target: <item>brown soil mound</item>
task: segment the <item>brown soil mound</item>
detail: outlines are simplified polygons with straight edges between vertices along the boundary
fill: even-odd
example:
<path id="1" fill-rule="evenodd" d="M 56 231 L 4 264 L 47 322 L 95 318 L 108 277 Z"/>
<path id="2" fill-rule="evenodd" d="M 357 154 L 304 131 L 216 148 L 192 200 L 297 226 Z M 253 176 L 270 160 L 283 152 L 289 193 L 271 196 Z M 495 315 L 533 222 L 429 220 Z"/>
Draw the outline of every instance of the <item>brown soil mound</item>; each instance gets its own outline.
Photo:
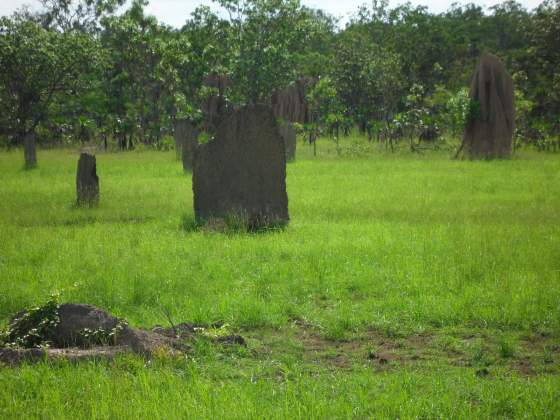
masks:
<path id="1" fill-rule="evenodd" d="M 119 354 L 130 352 L 150 357 L 157 352 L 168 354 L 175 354 L 188 351 L 189 347 L 188 341 L 208 327 L 188 324 L 181 324 L 172 328 L 156 327 L 150 331 L 134 328 L 127 325 L 126 321 L 115 317 L 109 313 L 93 306 L 69 303 L 58 306 L 58 322 L 49 332 L 47 338 L 51 345 L 50 347 L 31 348 L 17 348 L 12 347 L 0 348 L 0 363 L 12 365 L 26 361 L 30 362 L 65 359 L 72 361 L 97 358 L 110 359 Z M 244 339 L 239 336 L 221 336 L 213 338 L 216 342 L 245 345 Z M 16 325 L 26 316 L 27 312 L 23 311 L 15 315 L 10 322 L 10 326 Z"/>

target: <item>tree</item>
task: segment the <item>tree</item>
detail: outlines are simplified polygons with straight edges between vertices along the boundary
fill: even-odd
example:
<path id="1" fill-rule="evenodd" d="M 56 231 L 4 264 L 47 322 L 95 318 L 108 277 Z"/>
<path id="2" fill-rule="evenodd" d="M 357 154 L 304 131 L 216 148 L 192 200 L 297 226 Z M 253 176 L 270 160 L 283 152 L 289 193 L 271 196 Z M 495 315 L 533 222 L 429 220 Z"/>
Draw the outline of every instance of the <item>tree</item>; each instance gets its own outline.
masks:
<path id="1" fill-rule="evenodd" d="M 63 33 L 53 30 L 48 30 L 33 21 L 4 18 L 0 18 L 0 113 L 11 136 L 13 145 L 22 144 L 24 139 L 34 139 L 34 133 L 38 126 L 47 119 L 50 107 L 57 97 L 75 95 L 87 88 L 88 79 L 83 76 L 94 70 L 99 54 L 99 49 L 95 41 L 86 34 L 74 30 Z M 25 150 L 35 150 L 34 140 L 28 140 L 32 142 Z M 33 162 L 28 159 L 27 166 L 34 166 Z"/>
<path id="2" fill-rule="evenodd" d="M 231 30 L 230 43 L 229 77 L 232 83 L 230 100 L 242 104 L 268 103 L 274 90 L 286 86 L 297 78 L 296 69 L 296 50 L 303 38 L 307 21 L 298 0 L 216 0 L 229 14 L 229 22 Z"/>
<path id="3" fill-rule="evenodd" d="M 445 111 L 447 115 L 447 121 L 453 136 L 457 136 L 463 131 L 467 121 L 471 118 L 471 116 L 474 111 L 473 109 L 474 105 L 471 101 L 469 95 L 469 89 L 465 88 L 462 88 L 449 98 L 447 102 Z"/>
<path id="4" fill-rule="evenodd" d="M 118 7 L 123 5 L 126 0 L 40 0 L 44 10 L 38 17 L 44 26 L 64 32 L 72 30 L 78 30 L 92 33 L 100 30 L 99 23 L 101 19 L 114 13 Z"/>
<path id="5" fill-rule="evenodd" d="M 179 38 L 175 41 L 177 45 L 177 52 L 173 58 L 173 65 L 176 71 L 179 82 L 179 87 L 177 93 L 177 111 L 180 117 L 189 119 L 196 122 L 202 118 L 202 111 L 210 96 L 221 93 L 206 85 L 213 76 L 218 79 L 227 77 L 230 57 L 229 49 L 231 32 L 230 23 L 220 18 L 206 6 L 201 6 L 195 10 L 180 32 Z"/>
<path id="6" fill-rule="evenodd" d="M 333 76 L 338 92 L 347 110 L 353 117 L 362 131 L 366 131 L 369 122 L 373 120 L 389 121 L 396 110 L 402 95 L 402 73 L 399 55 L 371 42 L 366 34 L 357 29 L 354 30 L 349 29 L 338 38 L 335 50 L 336 64 L 333 71 Z"/>
<path id="7" fill-rule="evenodd" d="M 133 148 L 135 141 L 157 146 L 169 124 L 170 116 L 176 115 L 176 96 L 179 80 L 177 67 L 182 61 L 182 49 L 186 44 L 183 39 L 166 27 L 159 24 L 154 17 L 145 15 L 144 7 L 147 3 L 143 0 L 135 0 L 129 9 L 122 16 L 112 16 L 103 20 L 102 45 L 109 54 L 104 81 L 108 117 L 113 133 L 121 149 Z"/>
<path id="8" fill-rule="evenodd" d="M 380 135 L 400 114 L 402 126 L 411 118 L 411 102 L 406 98 L 414 86 L 423 86 L 422 100 L 432 116 L 457 131 L 466 104 L 456 95 L 456 110 L 445 106 L 452 95 L 468 85 L 477 61 L 487 50 L 499 56 L 513 75 L 518 75 L 517 92 L 525 105 L 521 125 L 528 134 L 536 127 L 551 136 L 560 131 L 559 25 L 560 0 L 545 0 L 535 11 L 528 11 L 515 1 L 507 0 L 486 10 L 474 4 L 452 5 L 446 13 L 435 14 L 407 3 L 390 9 L 388 0 L 375 0 L 360 8 L 345 29 L 338 29 L 336 19 L 324 12 L 300 6 L 300 0 L 214 0 L 225 13 L 216 13 L 201 5 L 178 31 L 145 14 L 146 0 L 132 0 L 124 13 L 115 16 L 115 12 L 126 0 L 41 0 L 44 9 L 36 14 L 25 8 L 0 21 L 0 134 L 14 145 L 32 141 L 36 132 L 38 141 L 71 142 L 87 141 L 101 134 L 106 142 L 113 137 L 123 149 L 141 143 L 158 146 L 178 118 L 203 119 L 207 129 L 216 125 L 202 117 L 235 106 L 272 102 L 271 97 L 298 80 L 322 81 L 314 95 L 318 124 L 332 130 L 349 120 L 371 135 Z M 337 112 L 329 109 L 335 96 Z"/>
<path id="9" fill-rule="evenodd" d="M 344 123 L 345 115 L 345 110 L 343 105 L 339 99 L 338 93 L 333 81 L 328 77 L 320 79 L 309 93 L 307 99 L 312 117 L 312 126 L 307 128 L 314 131 L 309 138 L 315 143 L 316 134 L 322 127 L 326 127 L 336 143 L 338 151 L 339 141 L 339 130 Z"/>
<path id="10" fill-rule="evenodd" d="M 331 16 L 320 10 L 311 9 L 303 6 L 301 10 L 302 18 L 302 40 L 295 45 L 296 65 L 298 75 L 308 77 L 315 80 L 332 73 L 334 62 L 332 59 L 336 33 L 337 21 Z"/>
<path id="11" fill-rule="evenodd" d="M 531 53 L 527 61 L 527 83 L 530 94 L 528 98 L 537 103 L 533 112 L 549 121 L 552 131 L 560 132 L 560 122 L 558 118 L 560 111 L 560 74 L 558 70 L 560 66 L 560 29 L 560 0 L 546 0 L 538 8 L 534 16 L 534 29 L 530 35 Z"/>

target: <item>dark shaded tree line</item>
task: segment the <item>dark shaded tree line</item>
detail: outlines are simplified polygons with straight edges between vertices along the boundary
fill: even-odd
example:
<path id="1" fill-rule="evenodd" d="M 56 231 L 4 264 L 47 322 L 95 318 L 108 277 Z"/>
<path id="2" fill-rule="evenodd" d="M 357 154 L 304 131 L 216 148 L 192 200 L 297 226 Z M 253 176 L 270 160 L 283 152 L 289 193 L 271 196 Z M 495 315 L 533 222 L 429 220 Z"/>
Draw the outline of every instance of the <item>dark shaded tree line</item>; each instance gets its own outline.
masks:
<path id="1" fill-rule="evenodd" d="M 102 140 L 127 150 L 141 144 L 165 148 L 165 139 L 172 131 L 176 120 L 185 118 L 211 126 L 204 116 L 211 107 L 216 108 L 216 97 L 222 109 L 257 103 L 273 103 L 277 109 L 285 88 L 296 92 L 306 103 L 303 111 L 289 94 L 285 108 L 305 116 L 308 131 L 324 130 L 336 137 L 356 126 L 374 140 L 387 131 L 399 136 L 426 136 L 433 127 L 456 134 L 470 111 L 465 91 L 477 60 L 486 50 L 500 56 L 515 79 L 518 108 L 518 130 L 520 138 L 533 142 L 560 133 L 560 0 L 547 0 L 530 12 L 514 1 L 507 1 L 486 11 L 477 5 L 452 5 L 446 13 L 436 14 L 409 4 L 390 9 L 384 0 L 360 8 L 343 30 L 339 28 L 335 19 L 324 12 L 303 7 L 298 0 L 214 0 L 225 12 L 218 14 L 206 7 L 199 7 L 180 29 L 172 28 L 145 14 L 146 0 L 134 0 L 123 13 L 116 13 L 125 0 L 43 0 L 43 11 L 34 14 L 24 10 L 0 19 L 0 136 L 8 146 L 19 146 L 31 135 L 43 144 L 62 144 Z M 307 88 L 301 93 L 302 80 Z"/>

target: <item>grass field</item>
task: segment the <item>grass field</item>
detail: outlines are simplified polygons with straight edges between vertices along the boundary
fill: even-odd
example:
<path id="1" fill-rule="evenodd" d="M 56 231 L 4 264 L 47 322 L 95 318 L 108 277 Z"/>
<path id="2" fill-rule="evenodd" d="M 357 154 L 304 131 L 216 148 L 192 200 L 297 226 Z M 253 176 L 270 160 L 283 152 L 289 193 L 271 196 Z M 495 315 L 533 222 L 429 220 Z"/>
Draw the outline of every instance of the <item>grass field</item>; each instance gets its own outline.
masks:
<path id="1" fill-rule="evenodd" d="M 39 170 L 23 171 L 21 152 L 0 152 L 0 326 L 19 309 L 44 301 L 53 291 L 62 291 L 62 300 L 98 305 L 138 326 L 168 325 L 165 314 L 168 310 L 176 322 L 224 322 L 247 339 L 247 347 L 215 346 L 201 338 L 186 358 L 159 357 L 149 362 L 134 356 L 122 357 L 112 362 L 62 363 L 0 368 L 0 418 L 277 418 L 420 417 L 424 418 L 517 417 L 560 418 L 560 155 L 521 151 L 512 160 L 487 162 L 451 161 L 449 152 L 391 153 L 375 149 L 361 158 L 354 144 L 339 158 L 329 142 L 323 141 L 317 158 L 303 145 L 298 161 L 287 165 L 291 223 L 285 230 L 256 234 L 212 233 L 191 229 L 193 218 L 191 182 L 172 152 L 134 152 L 97 155 L 102 197 L 99 209 L 74 208 L 77 151 L 39 151 Z"/>

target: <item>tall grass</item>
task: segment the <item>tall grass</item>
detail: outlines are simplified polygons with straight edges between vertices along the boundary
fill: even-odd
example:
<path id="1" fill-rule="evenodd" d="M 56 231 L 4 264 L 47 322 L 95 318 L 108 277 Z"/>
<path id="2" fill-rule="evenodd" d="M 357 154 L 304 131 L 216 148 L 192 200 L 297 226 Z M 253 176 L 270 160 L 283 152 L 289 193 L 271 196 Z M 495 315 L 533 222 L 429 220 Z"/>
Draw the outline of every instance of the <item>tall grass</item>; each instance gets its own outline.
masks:
<path id="1" fill-rule="evenodd" d="M 560 338 L 560 156 L 521 152 L 510 160 L 488 162 L 450 161 L 448 152 L 428 152 L 421 155 L 393 154 L 366 144 L 360 153 L 337 155 L 333 143 L 321 141 L 317 159 L 308 147 L 300 145 L 299 159 L 287 167 L 291 223 L 286 229 L 262 234 L 219 234 L 184 228 L 194 218 L 190 175 L 185 175 L 173 152 L 140 152 L 97 155 L 101 190 L 100 207 L 80 210 L 74 206 L 77 153 L 70 151 L 40 151 L 38 170 L 23 171 L 20 153 L 0 153 L 0 320 L 6 321 L 13 312 L 43 300 L 51 292 L 63 290 L 64 300 L 99 305 L 141 327 L 166 323 L 166 310 L 175 320 L 202 322 L 223 321 L 242 329 L 282 328 L 296 318 L 316 327 L 326 338 L 345 338 L 372 329 L 399 334 L 450 329 L 481 329 L 495 332 L 544 334 Z M 491 417 L 523 414 L 522 406 L 533 405 L 535 415 L 558 412 L 558 376 L 536 379 L 528 385 L 523 379 L 507 378 L 495 385 L 475 384 L 471 373 L 446 371 L 444 378 L 435 373 L 400 370 L 386 376 L 374 376 L 366 369 L 312 377 L 301 372 L 293 381 L 251 383 L 249 371 L 238 371 L 233 360 L 224 367 L 237 373 L 222 380 L 197 369 L 196 375 L 169 367 L 138 373 L 102 364 L 50 368 L 46 366 L 0 371 L 0 415 L 15 416 L 19 412 L 38 417 L 57 417 L 64 412 L 91 417 L 176 417 L 192 415 L 215 417 L 262 417 L 282 417 L 290 411 L 295 417 L 364 416 L 377 412 L 386 417 L 435 416 L 463 417 L 469 412 Z"/>
<path id="2" fill-rule="evenodd" d="M 44 151 L 38 171 L 20 171 L 20 156 L 14 153 L 0 155 L 2 178 L 0 185 L 0 289 L 0 317 L 5 318 L 18 309 L 43 298 L 51 291 L 64 289 L 66 299 L 104 306 L 142 326 L 165 321 L 161 308 L 171 309 L 177 318 L 201 321 L 224 320 L 244 327 L 279 326 L 295 316 L 332 329 L 339 322 L 352 329 L 389 324 L 410 330 L 463 324 L 521 329 L 540 328 L 558 331 L 560 294 L 560 229 L 557 216 L 560 209 L 560 158 L 530 153 L 509 161 L 489 162 L 451 161 L 441 154 L 393 159 L 380 154 L 367 159 L 301 159 L 287 168 L 291 223 L 286 230 L 264 234 L 212 234 L 183 229 L 183 219 L 193 218 L 191 181 L 170 153 L 138 153 L 98 155 L 98 171 L 101 182 L 101 206 L 96 209 L 78 209 L 74 207 L 76 154 Z"/>

